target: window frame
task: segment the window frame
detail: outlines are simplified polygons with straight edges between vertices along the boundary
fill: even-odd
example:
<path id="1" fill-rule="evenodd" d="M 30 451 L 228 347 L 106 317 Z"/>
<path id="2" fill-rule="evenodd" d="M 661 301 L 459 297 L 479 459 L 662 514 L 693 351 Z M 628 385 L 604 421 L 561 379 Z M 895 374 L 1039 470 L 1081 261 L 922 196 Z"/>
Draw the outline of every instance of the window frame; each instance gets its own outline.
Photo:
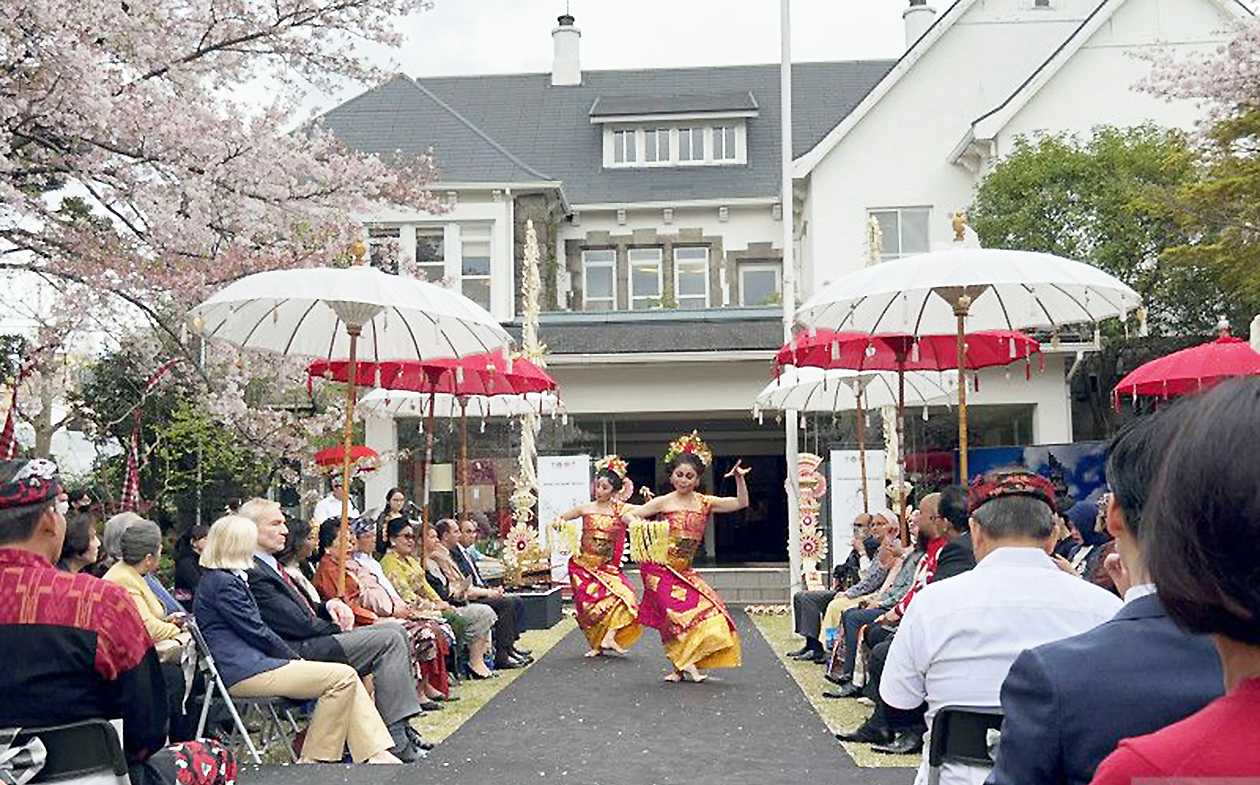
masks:
<path id="1" fill-rule="evenodd" d="M 494 244 L 493 237 L 494 225 L 490 223 L 471 223 L 460 225 L 460 260 L 458 284 L 457 291 L 462 295 L 478 302 L 464 292 L 464 285 L 465 281 L 484 281 L 488 291 L 488 303 L 483 306 L 488 310 L 492 309 L 494 301 L 493 270 L 494 262 Z M 485 242 L 487 250 L 487 273 L 471 275 L 464 272 L 464 259 L 469 257 L 463 252 L 468 244 Z"/>
<path id="2" fill-rule="evenodd" d="M 706 163 L 705 136 L 705 125 L 694 125 L 675 128 L 678 141 L 677 146 L 678 154 L 675 158 L 678 166 L 689 166 L 702 165 Z M 688 158 L 682 158 L 682 139 L 685 131 L 688 141 Z M 697 139 L 699 145 L 700 155 L 696 158 Z"/>
<path id="3" fill-rule="evenodd" d="M 897 217 L 897 253 L 890 253 L 881 248 L 880 263 L 928 252 L 931 248 L 931 233 L 932 207 L 923 205 L 907 206 L 868 208 L 866 212 L 867 220 L 881 213 L 895 213 Z M 905 252 L 903 238 L 904 236 L 902 214 L 909 212 L 922 212 L 926 214 L 927 233 L 926 237 L 927 247 L 920 251 Z"/>
<path id="4" fill-rule="evenodd" d="M 403 225 L 384 223 L 382 224 L 370 224 L 365 227 L 365 233 L 368 264 L 387 273 L 398 274 L 400 269 L 402 246 Z M 383 267 L 372 251 L 376 248 L 386 246 L 392 241 L 394 245 L 394 257 L 392 267 Z"/>
<path id="5" fill-rule="evenodd" d="M 639 129 L 632 128 L 612 129 L 612 161 L 614 166 L 634 167 L 642 165 L 639 159 Z M 619 140 L 628 140 L 628 144 L 621 144 Z M 623 156 L 619 161 L 618 157 L 619 153 Z"/>
<path id="6" fill-rule="evenodd" d="M 712 162 L 717 163 L 728 164 L 737 162 L 739 157 L 739 150 L 737 130 L 734 124 L 727 125 L 716 125 L 712 126 L 713 143 L 712 148 Z M 726 136 L 728 131 L 730 136 L 730 143 L 728 147 Z M 722 154 L 719 158 L 719 139 Z"/>
<path id="7" fill-rule="evenodd" d="M 415 224 L 414 229 L 414 239 L 412 251 L 412 269 L 417 272 L 426 271 L 425 281 L 439 285 L 444 280 L 448 278 L 447 267 L 449 260 L 449 255 L 447 251 L 447 226 L 443 224 Z M 441 256 L 433 260 L 422 261 L 418 258 L 421 240 L 424 235 L 436 235 L 440 237 Z M 442 274 L 435 279 L 428 276 L 428 268 L 440 267 Z"/>
<path id="8" fill-rule="evenodd" d="M 663 269 L 664 261 L 663 248 L 658 246 L 645 247 L 634 247 L 627 249 L 627 267 L 628 309 L 632 311 L 639 310 L 649 310 L 662 307 L 662 301 L 664 297 L 664 282 Z M 636 295 L 634 288 L 634 278 L 635 254 L 646 252 L 655 252 L 657 283 L 657 290 L 655 294 L 647 295 Z M 656 304 L 636 309 L 636 301 L 654 300 Z"/>
<path id="9" fill-rule="evenodd" d="M 582 287 L 582 312 L 605 310 L 588 308 L 592 299 L 600 302 L 609 302 L 608 311 L 617 311 L 617 252 L 615 248 L 586 248 L 581 250 Z M 610 271 L 611 291 L 609 296 L 590 297 L 588 288 L 589 278 L 587 271 L 591 266 L 598 267 L 607 267 Z M 611 254 L 611 259 L 592 261 L 589 254 Z"/>
<path id="10" fill-rule="evenodd" d="M 674 164 L 673 156 L 672 129 L 659 127 L 642 128 L 643 144 L 643 160 L 635 165 L 651 167 L 652 166 L 670 166 Z M 655 161 L 650 158 L 649 150 L 656 155 Z"/>
<path id="11" fill-rule="evenodd" d="M 680 259 L 680 252 L 684 253 L 698 250 L 704 252 L 703 262 L 704 266 L 703 272 L 704 290 L 702 310 L 711 307 L 710 267 L 712 254 L 709 246 L 674 246 L 673 251 L 673 299 L 678 310 L 690 310 L 683 307 L 683 300 L 697 300 L 701 295 L 682 295 L 680 286 L 681 262 L 685 264 L 696 264 L 699 260 L 694 259 Z"/>
<path id="12" fill-rule="evenodd" d="M 746 299 L 747 290 L 744 277 L 746 272 L 762 272 L 769 271 L 774 273 L 775 280 L 774 291 L 782 299 L 782 263 L 770 261 L 750 261 L 737 263 L 737 272 L 739 283 L 739 298 L 741 307 L 765 307 L 766 303 L 749 303 Z"/>

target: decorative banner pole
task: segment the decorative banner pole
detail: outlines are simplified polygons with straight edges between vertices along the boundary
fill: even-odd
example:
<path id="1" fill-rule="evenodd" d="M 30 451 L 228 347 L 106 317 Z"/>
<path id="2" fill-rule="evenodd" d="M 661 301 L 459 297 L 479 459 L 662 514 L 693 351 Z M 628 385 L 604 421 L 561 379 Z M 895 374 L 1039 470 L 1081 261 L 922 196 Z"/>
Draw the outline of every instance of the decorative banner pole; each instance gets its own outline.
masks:
<path id="1" fill-rule="evenodd" d="M 545 356 L 546 347 L 540 343 L 538 336 L 541 291 L 540 266 L 540 251 L 533 220 L 526 221 L 522 284 L 523 306 L 522 333 L 522 354 L 540 368 L 546 368 Z M 520 418 L 520 448 L 518 458 L 518 471 L 513 480 L 514 489 L 511 499 L 513 521 L 518 526 L 527 526 L 533 519 L 537 493 L 536 457 L 537 453 L 535 438 L 540 425 L 539 414 L 531 409 Z"/>

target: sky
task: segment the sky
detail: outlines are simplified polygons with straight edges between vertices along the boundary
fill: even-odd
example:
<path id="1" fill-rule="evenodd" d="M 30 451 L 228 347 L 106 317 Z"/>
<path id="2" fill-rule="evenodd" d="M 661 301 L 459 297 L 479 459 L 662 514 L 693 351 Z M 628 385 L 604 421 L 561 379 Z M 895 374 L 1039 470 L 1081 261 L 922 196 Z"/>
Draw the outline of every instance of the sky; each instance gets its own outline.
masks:
<path id="1" fill-rule="evenodd" d="M 570 0 L 567 4 L 581 32 L 581 60 L 583 69 L 720 65 L 779 62 L 779 6 L 778 0 Z M 549 71 L 552 54 L 551 30 L 566 6 L 565 0 L 434 0 L 433 9 L 411 16 L 402 24 L 407 41 L 399 52 L 382 52 L 374 59 L 382 66 L 414 76 L 430 76 Z M 874 59 L 900 56 L 905 43 L 901 15 L 906 0 L 791 0 L 793 61 Z M 334 95 L 308 95 L 304 109 L 326 109 L 360 92 L 362 88 L 350 86 Z M 939 11 L 945 0 L 935 0 Z"/>

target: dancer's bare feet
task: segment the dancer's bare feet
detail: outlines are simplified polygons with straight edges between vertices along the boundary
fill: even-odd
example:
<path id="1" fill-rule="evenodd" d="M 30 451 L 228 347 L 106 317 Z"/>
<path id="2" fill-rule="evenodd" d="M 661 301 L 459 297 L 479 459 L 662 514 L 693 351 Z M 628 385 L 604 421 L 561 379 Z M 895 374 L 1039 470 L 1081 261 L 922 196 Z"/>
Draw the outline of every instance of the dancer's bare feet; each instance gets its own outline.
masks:
<path id="1" fill-rule="evenodd" d="M 681 672 L 675 670 L 668 673 L 663 680 L 670 683 L 677 683 L 682 681 L 683 677 Z"/>
<path id="2" fill-rule="evenodd" d="M 586 658 L 592 658 L 601 656 L 602 652 L 602 649 L 591 649 L 582 655 Z"/>
<path id="3" fill-rule="evenodd" d="M 706 680 L 707 680 L 708 676 L 701 673 L 693 664 L 683 669 L 681 672 L 682 679 L 694 683 L 701 683 Z"/>
<path id="4" fill-rule="evenodd" d="M 403 762 L 388 751 L 383 751 L 367 759 L 366 763 L 371 764 L 400 764 Z"/>
<path id="5" fill-rule="evenodd" d="M 601 643 L 600 647 L 602 651 L 609 651 L 621 655 L 627 654 L 627 650 L 619 646 L 616 641 L 614 632 L 610 632 Z"/>

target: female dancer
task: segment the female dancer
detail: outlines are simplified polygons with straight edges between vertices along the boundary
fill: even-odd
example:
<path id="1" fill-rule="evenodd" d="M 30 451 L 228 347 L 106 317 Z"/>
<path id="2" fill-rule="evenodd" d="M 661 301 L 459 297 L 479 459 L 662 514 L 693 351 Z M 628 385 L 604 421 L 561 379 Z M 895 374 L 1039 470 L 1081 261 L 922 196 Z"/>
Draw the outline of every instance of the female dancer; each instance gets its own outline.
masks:
<path id="1" fill-rule="evenodd" d="M 642 633 L 642 627 L 637 623 L 638 605 L 634 591 L 621 573 L 620 566 L 626 538 L 626 523 L 621 518 L 624 501 L 634 490 L 626 477 L 627 463 L 618 456 L 610 455 L 597 462 L 594 489 L 595 500 L 572 509 L 560 515 L 556 523 L 577 519 L 581 521 L 579 544 L 569 562 L 568 569 L 578 623 L 591 646 L 585 657 L 599 657 L 606 649 L 623 655 Z"/>
<path id="2" fill-rule="evenodd" d="M 745 476 L 749 470 L 738 461 L 725 476 L 736 479 L 737 497 L 714 497 L 697 492 L 699 477 L 712 458 L 711 452 L 695 431 L 671 443 L 665 458 L 674 490 L 638 506 L 626 506 L 622 515 L 649 518 L 660 514 L 668 524 L 668 548 L 663 563 L 640 563 L 645 589 L 638 622 L 657 629 L 673 669 L 664 679 L 669 682 L 689 681 L 700 682 L 707 678 L 698 668 L 738 667 L 741 662 L 741 649 L 735 626 L 722 600 L 690 567 L 701 542 L 709 515 L 714 512 L 733 512 L 747 507 L 749 502 Z"/>

